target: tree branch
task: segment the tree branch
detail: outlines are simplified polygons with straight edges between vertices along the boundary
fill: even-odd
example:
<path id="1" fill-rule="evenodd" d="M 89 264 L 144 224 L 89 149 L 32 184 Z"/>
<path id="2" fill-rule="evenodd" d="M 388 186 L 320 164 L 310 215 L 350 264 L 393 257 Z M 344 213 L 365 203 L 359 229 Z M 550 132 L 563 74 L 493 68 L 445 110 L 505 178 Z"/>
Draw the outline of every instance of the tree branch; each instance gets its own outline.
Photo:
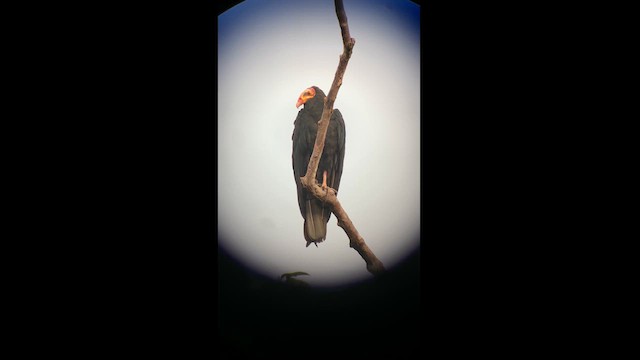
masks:
<path id="1" fill-rule="evenodd" d="M 350 247 L 354 248 L 366 262 L 368 271 L 375 275 L 382 273 L 385 269 L 382 263 L 368 247 L 336 197 L 336 192 L 333 188 L 322 189 L 316 179 L 318 164 L 323 152 L 326 135 L 331 116 L 333 112 L 333 106 L 339 89 L 342 84 L 342 80 L 356 40 L 351 38 L 347 19 L 342 0 L 335 0 L 336 13 L 341 30 L 343 42 L 343 50 L 330 91 L 325 99 L 322 116 L 318 124 L 318 130 L 313 152 L 311 156 L 305 176 L 301 178 L 302 185 L 317 198 L 327 203 L 338 220 L 338 226 L 342 227 L 350 240 Z"/>

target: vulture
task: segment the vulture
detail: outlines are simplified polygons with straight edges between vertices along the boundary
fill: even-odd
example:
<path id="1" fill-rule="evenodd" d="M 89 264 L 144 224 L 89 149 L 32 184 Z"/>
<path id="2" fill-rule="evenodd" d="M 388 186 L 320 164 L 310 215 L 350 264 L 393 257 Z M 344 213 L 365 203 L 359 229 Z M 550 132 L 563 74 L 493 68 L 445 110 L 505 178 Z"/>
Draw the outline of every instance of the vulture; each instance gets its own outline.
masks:
<path id="1" fill-rule="evenodd" d="M 299 111 L 294 123 L 294 129 L 292 137 L 293 145 L 292 158 L 294 178 L 296 183 L 299 208 L 304 221 L 303 230 L 307 248 L 313 242 L 317 248 L 317 243 L 325 241 L 327 225 L 332 213 L 327 205 L 303 188 L 300 178 L 306 174 L 308 164 L 314 148 L 319 121 L 323 111 L 325 96 L 324 92 L 315 86 L 303 90 L 296 103 L 296 109 L 303 105 L 305 106 Z M 330 121 L 326 136 L 324 149 L 319 164 L 317 174 L 317 180 L 324 188 L 330 187 L 338 191 L 342 174 L 345 149 L 345 126 L 340 110 L 334 109 Z"/>

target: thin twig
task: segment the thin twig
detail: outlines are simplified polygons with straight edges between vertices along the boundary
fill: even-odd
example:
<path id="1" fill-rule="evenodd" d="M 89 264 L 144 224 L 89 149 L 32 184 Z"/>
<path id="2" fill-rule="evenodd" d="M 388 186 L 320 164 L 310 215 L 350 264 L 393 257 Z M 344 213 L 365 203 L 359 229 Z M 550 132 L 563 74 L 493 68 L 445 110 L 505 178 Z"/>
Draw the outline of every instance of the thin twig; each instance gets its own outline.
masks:
<path id="1" fill-rule="evenodd" d="M 335 0 L 336 13 L 341 30 L 343 41 L 343 49 L 333 82 L 324 104 L 322 116 L 318 124 L 318 130 L 313 152 L 309 162 L 306 174 L 301 179 L 302 185 L 317 198 L 327 203 L 338 220 L 338 226 L 343 228 L 350 240 L 350 247 L 354 248 L 366 262 L 368 271 L 375 275 L 382 273 L 385 269 L 382 263 L 368 247 L 336 197 L 336 191 L 330 187 L 323 191 L 317 182 L 316 177 L 318 165 L 323 151 L 327 130 L 333 110 L 333 106 L 339 89 L 342 84 L 342 80 L 356 40 L 351 38 L 346 14 L 342 0 Z"/>

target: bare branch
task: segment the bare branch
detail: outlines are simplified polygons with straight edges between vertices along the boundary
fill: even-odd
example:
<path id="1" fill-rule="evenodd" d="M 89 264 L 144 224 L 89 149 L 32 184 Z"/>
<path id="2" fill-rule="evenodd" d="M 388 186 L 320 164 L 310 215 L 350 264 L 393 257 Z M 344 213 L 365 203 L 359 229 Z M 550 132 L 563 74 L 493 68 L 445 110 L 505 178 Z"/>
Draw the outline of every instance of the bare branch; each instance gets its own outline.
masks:
<path id="1" fill-rule="evenodd" d="M 324 147 L 327 130 L 333 110 L 333 106 L 339 89 L 342 84 L 342 80 L 356 40 L 351 38 L 347 19 L 342 0 L 335 0 L 336 13 L 341 30 L 343 41 L 343 49 L 333 82 L 324 104 L 322 116 L 318 124 L 318 130 L 313 152 L 311 156 L 305 176 L 301 178 L 302 185 L 317 198 L 327 203 L 338 220 L 338 226 L 342 227 L 350 239 L 350 247 L 354 248 L 366 262 L 368 271 L 375 275 L 382 273 L 385 269 L 382 263 L 369 248 L 349 218 L 346 212 L 337 199 L 335 190 L 331 188 L 323 190 L 316 181 L 317 169 Z"/>
<path id="2" fill-rule="evenodd" d="M 349 31 L 347 19 L 342 0 L 335 0 L 336 12 L 343 36 L 343 54 L 341 54 L 339 64 L 331 87 L 324 104 L 322 116 L 318 124 L 318 130 L 313 152 L 308 165 L 307 171 L 301 183 L 305 183 L 304 178 L 307 178 L 307 181 L 314 182 L 317 174 L 317 168 L 324 148 L 324 144 L 329 123 L 333 110 L 333 106 L 339 89 L 342 84 L 342 80 L 355 43 L 355 39 L 349 37 Z"/>
<path id="3" fill-rule="evenodd" d="M 353 47 L 355 40 L 350 37 L 350 35 L 346 13 L 344 9 L 343 2 L 341 1 L 335 1 L 335 5 L 337 17 L 340 25 L 343 41 L 345 48 L 347 47 L 347 44 L 350 44 L 348 51 L 350 53 Z"/>

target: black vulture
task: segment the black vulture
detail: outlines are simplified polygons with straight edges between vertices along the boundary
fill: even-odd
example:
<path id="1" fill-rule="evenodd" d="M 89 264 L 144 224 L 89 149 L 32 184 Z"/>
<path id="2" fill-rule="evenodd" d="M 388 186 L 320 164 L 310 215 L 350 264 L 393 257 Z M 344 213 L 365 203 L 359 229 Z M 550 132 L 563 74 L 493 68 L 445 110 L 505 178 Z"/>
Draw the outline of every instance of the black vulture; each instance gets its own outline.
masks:
<path id="1" fill-rule="evenodd" d="M 304 219 L 303 229 L 307 248 L 312 242 L 316 245 L 326 239 L 326 226 L 331 216 L 331 212 L 328 206 L 304 189 L 300 180 L 306 173 L 308 164 L 314 147 L 319 121 L 323 112 L 325 93 L 315 85 L 304 90 L 297 101 L 296 108 L 304 104 L 304 108 L 300 110 L 294 123 L 294 129 L 292 137 L 293 145 L 292 159 L 294 176 L 297 187 L 298 202 L 301 214 Z M 334 109 L 330 121 L 326 136 L 324 149 L 319 164 L 317 174 L 317 181 L 324 187 L 330 187 L 338 191 L 342 174 L 345 151 L 345 125 L 339 109 Z"/>

